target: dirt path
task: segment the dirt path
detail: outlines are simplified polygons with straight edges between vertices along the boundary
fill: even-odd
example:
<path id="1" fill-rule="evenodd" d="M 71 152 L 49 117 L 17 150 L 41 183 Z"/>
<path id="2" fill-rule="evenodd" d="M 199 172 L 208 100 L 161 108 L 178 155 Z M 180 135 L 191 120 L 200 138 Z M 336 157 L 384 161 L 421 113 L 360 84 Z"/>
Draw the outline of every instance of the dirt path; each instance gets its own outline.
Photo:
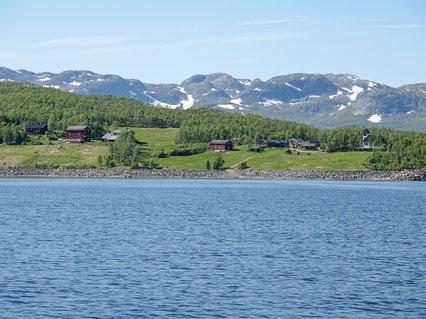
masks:
<path id="1" fill-rule="evenodd" d="M 251 157 L 246 158 L 232 166 L 230 166 L 230 169 L 234 169 L 238 167 L 239 164 L 240 166 L 240 164 L 249 160 L 253 158 L 255 156 L 251 156 Z"/>

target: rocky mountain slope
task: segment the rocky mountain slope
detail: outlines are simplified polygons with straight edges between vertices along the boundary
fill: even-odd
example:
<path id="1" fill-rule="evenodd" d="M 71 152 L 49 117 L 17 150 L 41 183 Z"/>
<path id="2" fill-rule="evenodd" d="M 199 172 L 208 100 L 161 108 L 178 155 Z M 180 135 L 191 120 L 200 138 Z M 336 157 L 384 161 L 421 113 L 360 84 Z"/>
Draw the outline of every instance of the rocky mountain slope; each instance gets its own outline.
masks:
<path id="1" fill-rule="evenodd" d="M 251 112 L 270 117 L 298 121 L 315 125 L 319 127 L 335 127 L 344 125 L 381 126 L 401 129 L 426 131 L 426 83 L 410 84 L 395 88 L 347 74 L 308 74 L 300 73 L 278 76 L 265 81 L 258 79 L 238 79 L 224 73 L 217 73 L 205 75 L 195 75 L 185 80 L 180 84 L 150 84 L 132 79 L 125 79 L 116 75 L 103 75 L 88 71 L 66 71 L 56 74 L 47 72 L 35 73 L 24 70 L 13 70 L 6 68 L 0 68 L 0 81 L 10 81 L 34 83 L 46 87 L 50 87 L 82 95 L 107 94 L 132 98 L 161 107 L 174 108 L 208 107 L 243 113 Z"/>

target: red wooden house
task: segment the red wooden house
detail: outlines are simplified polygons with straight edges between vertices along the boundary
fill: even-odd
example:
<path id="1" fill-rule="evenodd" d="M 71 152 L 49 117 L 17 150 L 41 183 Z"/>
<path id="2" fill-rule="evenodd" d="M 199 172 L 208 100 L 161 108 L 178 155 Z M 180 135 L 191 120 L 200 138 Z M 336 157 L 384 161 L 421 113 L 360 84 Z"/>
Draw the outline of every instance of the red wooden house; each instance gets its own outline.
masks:
<path id="1" fill-rule="evenodd" d="M 66 129 L 65 134 L 65 140 L 70 143 L 74 142 L 78 143 L 82 143 L 86 141 L 91 141 L 92 136 L 91 129 L 87 126 L 71 126 Z"/>
<path id="2" fill-rule="evenodd" d="M 233 149 L 233 145 L 232 141 L 228 140 L 214 140 L 210 142 L 209 141 L 208 148 L 209 150 L 214 151 L 224 151 L 231 150 Z"/>

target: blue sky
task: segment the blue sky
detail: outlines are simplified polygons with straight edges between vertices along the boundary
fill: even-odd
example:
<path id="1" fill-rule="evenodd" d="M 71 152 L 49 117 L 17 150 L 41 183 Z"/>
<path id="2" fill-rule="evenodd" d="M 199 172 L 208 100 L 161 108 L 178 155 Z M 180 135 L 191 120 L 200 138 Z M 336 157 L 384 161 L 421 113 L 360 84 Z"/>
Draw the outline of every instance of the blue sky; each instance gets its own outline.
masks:
<path id="1" fill-rule="evenodd" d="M 275 75 L 299 72 L 322 73 L 352 73 L 364 78 L 395 86 L 407 83 L 426 82 L 426 0 L 373 0 L 339 1 L 301 0 L 295 1 L 273 0 L 197 0 L 160 0 L 152 1 L 120 0 L 72 0 L 12 1 L 0 0 L 0 65 L 11 68 L 58 72 L 71 69 L 86 69 L 101 73 L 111 73 L 148 82 L 180 82 L 191 75 L 199 73 L 225 72 L 237 77 L 267 79 Z"/>

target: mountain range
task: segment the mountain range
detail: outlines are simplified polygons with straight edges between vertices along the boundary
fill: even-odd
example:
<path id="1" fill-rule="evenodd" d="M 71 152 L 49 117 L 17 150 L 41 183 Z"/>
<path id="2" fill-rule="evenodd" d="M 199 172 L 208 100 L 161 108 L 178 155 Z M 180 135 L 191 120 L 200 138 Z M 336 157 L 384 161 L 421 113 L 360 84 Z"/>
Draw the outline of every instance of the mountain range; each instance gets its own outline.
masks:
<path id="1" fill-rule="evenodd" d="M 36 73 L 25 70 L 16 70 L 0 67 L 0 82 L 9 81 L 37 84 L 44 87 L 53 88 L 82 95 L 103 94 L 133 98 L 159 107 L 188 109 L 195 107 L 205 107 L 243 113 L 254 113 L 269 117 L 308 123 L 323 128 L 329 128 L 347 125 L 391 127 L 397 129 L 426 131 L 426 83 L 409 84 L 398 87 L 392 87 L 349 74 L 317 74 L 299 73 L 276 76 L 267 80 L 235 78 L 225 73 L 199 74 L 190 77 L 179 84 L 148 84 L 135 79 L 126 79 L 117 75 L 99 74 L 89 71 L 65 71 L 57 74 L 48 72 Z"/>

